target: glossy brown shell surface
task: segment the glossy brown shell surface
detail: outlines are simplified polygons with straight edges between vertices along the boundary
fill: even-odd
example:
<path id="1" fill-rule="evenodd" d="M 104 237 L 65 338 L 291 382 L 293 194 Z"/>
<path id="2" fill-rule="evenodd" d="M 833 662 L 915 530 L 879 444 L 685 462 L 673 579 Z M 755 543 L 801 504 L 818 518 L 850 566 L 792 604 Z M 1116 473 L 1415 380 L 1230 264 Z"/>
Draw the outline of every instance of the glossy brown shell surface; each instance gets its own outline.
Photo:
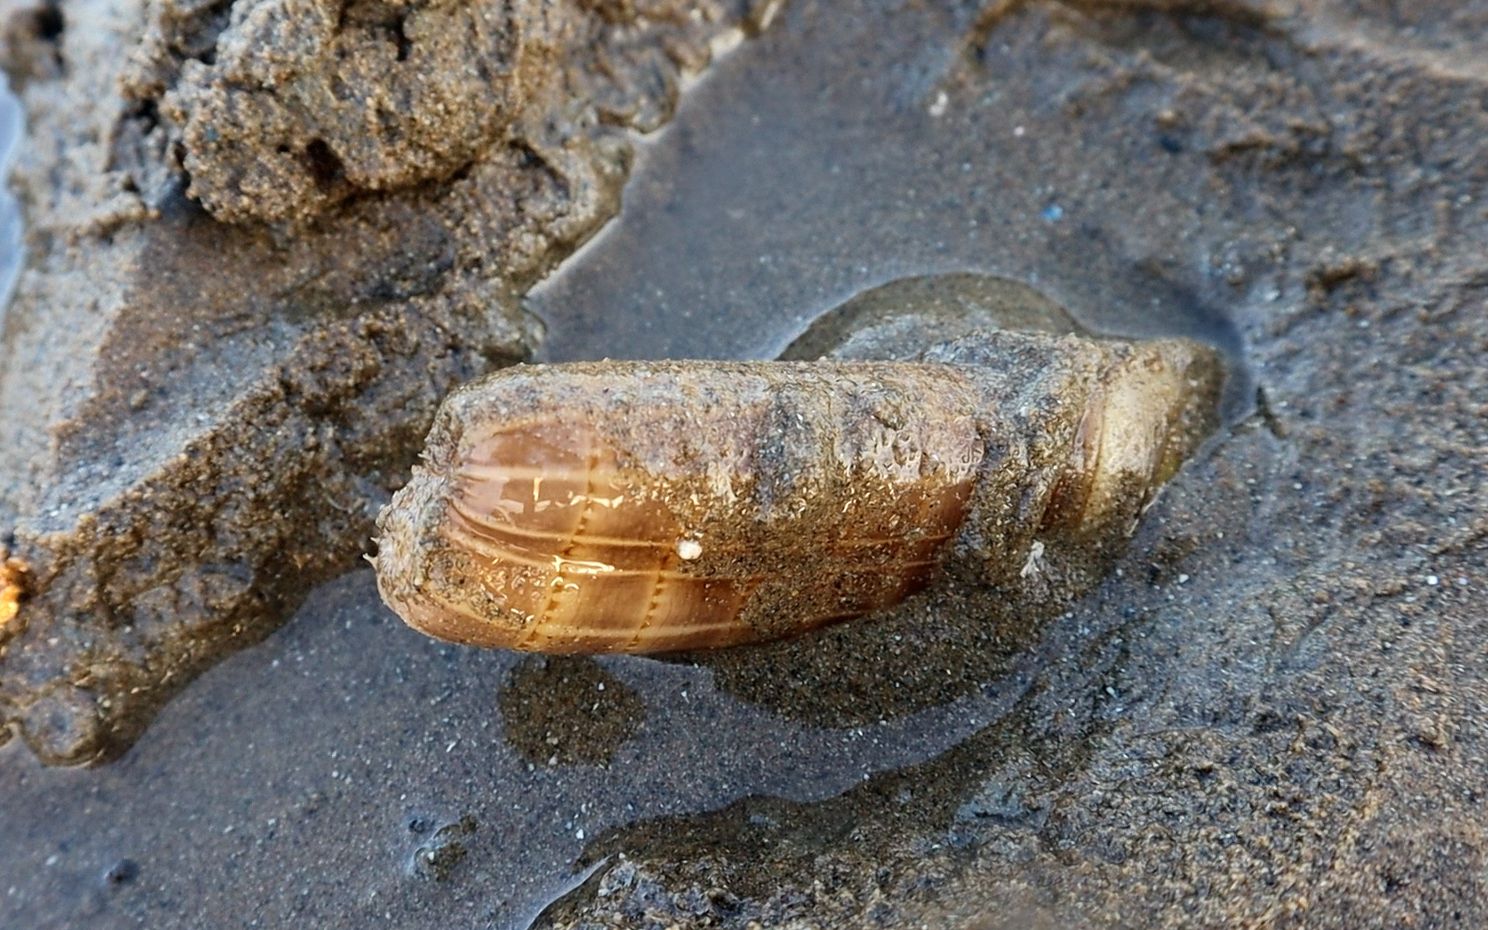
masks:
<path id="1" fill-rule="evenodd" d="M 383 571 L 401 556 L 397 538 L 385 544 L 379 563 L 385 596 L 411 624 L 436 636 L 475 644 L 551 652 L 654 651 L 711 647 L 770 638 L 892 605 L 927 582 L 939 562 L 939 552 L 963 521 L 981 457 L 973 394 L 958 371 L 948 366 L 855 363 L 847 366 L 769 363 L 695 366 L 680 363 L 633 366 L 619 382 L 611 365 L 535 366 L 492 378 L 453 403 L 442 439 L 437 427 L 429 464 L 402 497 L 423 501 L 402 531 L 419 535 L 410 572 Z"/>
<path id="2" fill-rule="evenodd" d="M 465 643 L 547 652 L 649 652 L 705 648 L 777 638 L 896 604 L 944 569 L 959 583 L 996 587 L 1022 605 L 1070 599 L 1099 578 L 1155 493 L 1212 429 L 1222 369 L 1213 351 L 1187 340 L 1113 341 L 1064 334 L 973 333 L 929 349 L 921 362 L 613 362 L 512 367 L 457 392 L 444 404 L 429 437 L 425 463 L 381 515 L 377 573 L 384 598 L 410 625 L 436 637 Z"/>

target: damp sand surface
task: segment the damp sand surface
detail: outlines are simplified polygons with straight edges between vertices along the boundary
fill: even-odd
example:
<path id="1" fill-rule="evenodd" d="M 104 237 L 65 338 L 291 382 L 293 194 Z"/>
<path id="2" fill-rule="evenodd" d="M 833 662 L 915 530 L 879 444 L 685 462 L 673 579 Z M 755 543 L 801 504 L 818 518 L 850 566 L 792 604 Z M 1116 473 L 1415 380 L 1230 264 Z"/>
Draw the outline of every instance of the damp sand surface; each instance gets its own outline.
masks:
<path id="1" fill-rule="evenodd" d="M 33 927 L 360 926 L 776 926 L 797 918 L 812 926 L 1470 926 L 1486 920 L 1483 720 L 1488 701 L 1488 524 L 1484 524 L 1488 319 L 1482 244 L 1488 241 L 1488 144 L 1481 3 L 1415 19 L 1359 4 L 1024 4 L 1008 9 L 798 2 L 686 93 L 676 123 L 646 141 L 619 218 L 527 299 L 547 325 L 546 358 L 770 357 L 842 298 L 899 276 L 948 271 L 993 272 L 1033 283 L 1096 332 L 1196 335 L 1224 348 L 1237 371 L 1226 428 L 1155 503 L 1108 582 L 1042 628 L 1017 634 L 978 627 L 976 593 L 935 592 L 883 621 L 709 658 L 550 660 L 440 645 L 403 628 L 380 604 L 366 570 L 317 589 L 289 625 L 189 685 L 121 761 L 95 769 L 43 770 L 13 744 L 0 753 L 0 829 L 7 838 L 0 925 Z"/>

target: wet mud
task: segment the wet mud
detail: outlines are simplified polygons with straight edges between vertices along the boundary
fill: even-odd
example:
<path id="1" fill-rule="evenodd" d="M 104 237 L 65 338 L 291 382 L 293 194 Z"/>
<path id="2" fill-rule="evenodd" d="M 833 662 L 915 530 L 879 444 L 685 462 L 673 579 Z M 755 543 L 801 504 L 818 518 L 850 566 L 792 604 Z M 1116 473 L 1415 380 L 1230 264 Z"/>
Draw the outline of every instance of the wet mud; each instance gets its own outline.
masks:
<path id="1" fill-rule="evenodd" d="M 995 273 L 1034 285 L 1095 333 L 1192 335 L 1222 348 L 1238 369 L 1226 426 L 1167 486 L 1102 584 L 1037 630 L 973 625 L 977 597 L 923 595 L 895 619 L 699 659 L 536 660 L 439 644 L 406 629 L 381 606 L 366 568 L 317 588 L 286 626 L 185 686 L 119 761 L 89 769 L 43 769 L 17 744 L 0 751 L 0 828 L 8 839 L 0 924 L 41 927 L 252 925 L 699 926 L 1454 927 L 1486 921 L 1483 727 L 1488 707 L 1488 460 L 1488 271 L 1486 6 L 1240 1 L 1226 3 L 794 4 L 682 94 L 675 122 L 639 145 L 619 217 L 525 298 L 547 326 L 539 357 L 773 357 L 831 307 L 893 279 L 943 272 Z"/>

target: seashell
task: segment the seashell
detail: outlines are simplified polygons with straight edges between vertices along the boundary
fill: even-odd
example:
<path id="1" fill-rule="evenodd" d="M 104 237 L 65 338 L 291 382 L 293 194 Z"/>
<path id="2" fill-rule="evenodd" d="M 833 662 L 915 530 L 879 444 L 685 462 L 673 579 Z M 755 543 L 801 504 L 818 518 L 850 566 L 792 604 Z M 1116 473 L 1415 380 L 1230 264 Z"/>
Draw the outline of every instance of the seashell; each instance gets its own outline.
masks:
<path id="1" fill-rule="evenodd" d="M 1001 332 L 967 337 L 934 347 L 921 361 L 615 362 L 520 366 L 503 370 L 450 395 L 435 420 L 422 465 L 379 517 L 378 583 L 383 598 L 411 627 L 460 643 L 545 652 L 653 652 L 724 646 L 781 637 L 894 605 L 944 572 L 965 583 L 998 585 L 1017 597 L 1061 597 L 1090 582 L 1157 490 L 1213 427 L 1222 368 L 1213 350 L 1188 340 L 1100 341 L 1074 336 Z"/>

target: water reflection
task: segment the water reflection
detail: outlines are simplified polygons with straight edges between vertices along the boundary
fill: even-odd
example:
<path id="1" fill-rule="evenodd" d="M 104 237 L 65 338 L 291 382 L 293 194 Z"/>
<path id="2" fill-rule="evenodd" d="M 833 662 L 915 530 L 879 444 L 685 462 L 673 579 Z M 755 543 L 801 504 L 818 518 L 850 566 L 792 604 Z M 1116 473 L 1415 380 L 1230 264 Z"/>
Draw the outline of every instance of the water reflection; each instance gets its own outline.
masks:
<path id="1" fill-rule="evenodd" d="M 998 276 L 967 273 L 946 273 L 899 278 L 863 292 L 821 315 L 779 355 L 782 360 L 811 360 L 828 357 L 843 359 L 911 360 L 935 343 L 953 341 L 973 333 L 1004 330 L 1061 334 L 1089 332 L 1058 305 L 1027 284 Z"/>

